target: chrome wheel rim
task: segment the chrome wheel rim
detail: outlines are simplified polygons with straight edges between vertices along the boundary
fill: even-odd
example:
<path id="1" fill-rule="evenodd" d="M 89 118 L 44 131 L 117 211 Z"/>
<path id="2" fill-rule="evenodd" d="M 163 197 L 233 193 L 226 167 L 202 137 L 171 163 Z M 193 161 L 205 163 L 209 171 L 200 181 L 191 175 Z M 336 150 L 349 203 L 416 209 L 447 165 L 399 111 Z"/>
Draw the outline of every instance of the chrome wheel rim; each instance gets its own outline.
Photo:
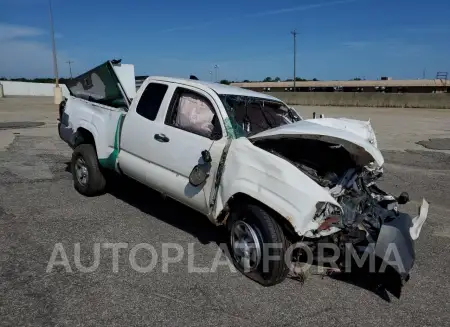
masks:
<path id="1" fill-rule="evenodd" d="M 233 256 L 235 260 L 240 267 L 246 271 L 251 271 L 257 268 L 261 260 L 261 246 L 255 230 L 248 224 L 240 220 L 235 222 L 232 226 L 231 231 L 231 245 L 233 252 Z"/>
<path id="2" fill-rule="evenodd" d="M 79 183 L 84 186 L 87 185 L 88 181 L 88 171 L 87 166 L 84 159 L 82 157 L 78 157 L 75 163 L 75 169 L 76 177 Z"/>

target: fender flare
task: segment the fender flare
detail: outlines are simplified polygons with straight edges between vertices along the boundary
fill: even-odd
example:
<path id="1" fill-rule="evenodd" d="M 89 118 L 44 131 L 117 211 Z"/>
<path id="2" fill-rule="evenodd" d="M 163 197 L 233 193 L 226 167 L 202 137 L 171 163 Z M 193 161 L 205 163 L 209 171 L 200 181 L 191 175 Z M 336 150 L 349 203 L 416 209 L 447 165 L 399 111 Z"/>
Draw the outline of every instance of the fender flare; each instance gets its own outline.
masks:
<path id="1" fill-rule="evenodd" d="M 94 145 L 97 151 L 99 147 L 100 143 L 98 136 L 98 131 L 95 126 L 91 123 L 85 120 L 81 120 L 79 124 L 76 129 L 76 133 L 75 131 L 74 136 L 73 144 L 76 145 L 77 143 L 77 138 L 80 134 L 80 129 L 83 129 L 91 133 L 95 142 Z"/>

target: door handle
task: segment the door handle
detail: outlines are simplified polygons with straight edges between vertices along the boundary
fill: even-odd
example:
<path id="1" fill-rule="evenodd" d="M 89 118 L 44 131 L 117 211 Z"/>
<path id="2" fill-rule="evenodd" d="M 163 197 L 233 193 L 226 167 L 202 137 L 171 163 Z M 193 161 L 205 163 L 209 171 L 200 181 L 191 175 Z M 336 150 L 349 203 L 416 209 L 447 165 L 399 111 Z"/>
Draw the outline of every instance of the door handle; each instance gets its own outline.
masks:
<path id="1" fill-rule="evenodd" d="M 169 138 L 164 134 L 155 134 L 154 137 L 154 139 L 160 142 L 169 142 Z"/>

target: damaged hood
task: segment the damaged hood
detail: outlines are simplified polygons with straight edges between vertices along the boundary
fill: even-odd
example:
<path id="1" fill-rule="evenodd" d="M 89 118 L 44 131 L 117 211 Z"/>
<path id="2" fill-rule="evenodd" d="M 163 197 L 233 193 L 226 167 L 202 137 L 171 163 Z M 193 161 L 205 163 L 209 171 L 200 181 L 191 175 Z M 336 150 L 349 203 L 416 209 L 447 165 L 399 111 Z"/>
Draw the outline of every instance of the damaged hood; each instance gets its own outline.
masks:
<path id="1" fill-rule="evenodd" d="M 320 140 L 329 143 L 341 145 L 350 153 L 357 164 L 361 166 L 367 166 L 373 162 L 380 168 L 384 163 L 384 159 L 381 153 L 375 145 L 371 143 L 370 138 L 361 133 L 363 124 L 367 124 L 366 122 L 354 123 L 359 121 L 346 120 L 342 120 L 330 118 L 319 118 L 321 119 L 305 120 L 271 129 L 262 132 L 249 137 L 250 140 L 279 139 L 288 138 L 311 139 Z M 336 120 L 335 124 L 331 123 Z M 319 121 L 323 121 L 321 124 Z"/>
<path id="2" fill-rule="evenodd" d="M 354 133 L 362 137 L 367 140 L 376 147 L 378 147 L 375 133 L 371 125 L 370 120 L 368 121 L 344 118 L 321 118 L 319 119 L 309 119 L 306 121 L 325 126 L 340 129 Z"/>

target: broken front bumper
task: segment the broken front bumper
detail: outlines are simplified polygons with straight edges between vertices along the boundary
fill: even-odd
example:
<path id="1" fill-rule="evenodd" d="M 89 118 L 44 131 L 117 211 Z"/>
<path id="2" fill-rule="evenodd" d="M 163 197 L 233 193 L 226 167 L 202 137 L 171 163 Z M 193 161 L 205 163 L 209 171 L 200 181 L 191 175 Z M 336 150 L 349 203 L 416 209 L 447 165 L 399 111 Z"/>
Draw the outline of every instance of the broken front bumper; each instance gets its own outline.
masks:
<path id="1" fill-rule="evenodd" d="M 418 216 L 412 219 L 410 215 L 403 213 L 399 213 L 392 217 L 385 220 L 379 233 L 375 248 L 375 255 L 387 264 L 394 268 L 397 273 L 404 279 L 407 280 L 415 259 L 414 242 L 419 236 L 422 227 L 428 215 L 428 204 L 424 199 Z"/>
<path id="2" fill-rule="evenodd" d="M 396 297 L 400 296 L 402 286 L 409 280 L 411 270 L 415 261 L 415 255 L 414 242 L 418 237 L 428 214 L 428 204 L 424 199 L 419 214 L 413 220 L 409 214 L 399 212 L 394 216 L 385 220 L 382 226 L 375 246 L 374 253 L 381 263 L 377 268 L 378 278 L 380 285 L 382 285 Z"/>

